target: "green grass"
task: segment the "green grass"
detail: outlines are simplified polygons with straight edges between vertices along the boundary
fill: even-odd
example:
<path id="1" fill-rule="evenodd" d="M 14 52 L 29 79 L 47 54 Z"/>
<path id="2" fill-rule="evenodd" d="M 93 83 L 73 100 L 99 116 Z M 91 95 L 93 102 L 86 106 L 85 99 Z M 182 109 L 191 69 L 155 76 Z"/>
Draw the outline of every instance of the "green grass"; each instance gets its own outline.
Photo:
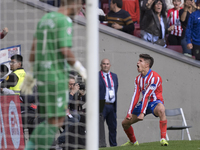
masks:
<path id="1" fill-rule="evenodd" d="M 161 147 L 160 142 L 143 143 L 142 143 L 138 146 L 121 146 L 113 147 L 101 148 L 98 150 L 200 150 L 200 141 L 195 140 L 191 141 L 188 141 L 184 140 L 182 141 L 169 141 L 169 145 L 167 146 L 162 146 Z"/>

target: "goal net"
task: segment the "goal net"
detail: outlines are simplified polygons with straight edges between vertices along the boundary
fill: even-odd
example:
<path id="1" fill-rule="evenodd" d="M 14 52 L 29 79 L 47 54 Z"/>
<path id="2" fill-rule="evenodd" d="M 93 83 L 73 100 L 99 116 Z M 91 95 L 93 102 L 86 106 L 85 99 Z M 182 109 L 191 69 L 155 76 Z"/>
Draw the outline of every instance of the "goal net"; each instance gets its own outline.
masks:
<path id="1" fill-rule="evenodd" d="M 78 0 L 66 0 L 67 4 L 66 11 L 58 8 L 63 0 L 0 0 L 1 11 L 0 9 L 1 22 L 0 29 L 3 36 L 0 40 L 1 87 L 0 104 L 0 149 L 83 149 L 92 149 L 86 146 L 86 133 L 97 133 L 95 129 L 86 130 L 92 126 L 96 129 L 98 128 L 98 119 L 93 124 L 93 119 L 90 117 L 91 123 L 86 124 L 86 115 L 86 102 L 91 97 L 88 90 L 91 87 L 87 85 L 86 91 L 86 83 L 92 83 L 92 81 L 87 81 L 72 67 L 78 60 L 88 71 L 87 62 L 87 57 L 91 57 L 91 53 L 87 56 L 86 48 L 88 43 L 87 38 L 86 26 L 78 23 L 77 18 L 81 19 L 85 18 L 84 13 L 80 13 L 79 8 L 82 8 L 84 1 Z M 26 89 L 31 89 L 31 93 L 28 94 L 20 93 L 21 87 L 25 77 L 29 72 L 31 80 L 26 80 Z M 19 61 L 17 55 L 21 55 L 24 59 Z M 88 75 L 88 80 L 93 80 L 92 75 Z M 97 135 L 87 136 L 91 138 L 98 137 L 98 132 Z M 94 141 L 95 147 L 98 147 L 98 143 Z M 32 80 L 31 75 L 37 80 Z M 21 72 L 25 72 L 23 77 Z M 99 95 L 95 93 L 95 98 Z M 14 80 L 10 81 L 11 76 Z M 91 112 L 91 106 L 88 110 Z M 92 106 L 97 110 L 95 105 Z M 5 74 L 6 68 L 8 70 Z"/>

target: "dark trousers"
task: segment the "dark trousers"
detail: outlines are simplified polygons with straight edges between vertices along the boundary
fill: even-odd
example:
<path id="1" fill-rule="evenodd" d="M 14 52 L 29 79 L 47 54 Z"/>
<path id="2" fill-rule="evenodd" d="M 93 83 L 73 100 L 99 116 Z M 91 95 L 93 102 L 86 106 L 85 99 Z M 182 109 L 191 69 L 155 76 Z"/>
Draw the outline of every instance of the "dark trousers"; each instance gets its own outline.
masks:
<path id="1" fill-rule="evenodd" d="M 117 134 L 117 130 L 116 132 L 117 127 L 116 112 L 114 110 L 114 106 L 113 104 L 107 105 L 109 104 L 105 104 L 103 111 L 104 121 L 105 119 L 108 126 L 109 134 L 109 140 L 110 146 L 117 146 L 116 138 Z"/>
<path id="2" fill-rule="evenodd" d="M 99 120 L 99 147 L 106 147 L 105 134 L 104 119 L 103 115 L 101 114 L 100 113 Z"/>
<path id="3" fill-rule="evenodd" d="M 200 45 L 197 45 L 193 44 L 192 55 L 196 57 L 195 58 L 196 60 L 200 60 Z"/>
<path id="4" fill-rule="evenodd" d="M 181 37 L 180 36 L 176 36 L 171 34 L 169 34 L 168 39 L 169 45 L 181 45 Z"/>

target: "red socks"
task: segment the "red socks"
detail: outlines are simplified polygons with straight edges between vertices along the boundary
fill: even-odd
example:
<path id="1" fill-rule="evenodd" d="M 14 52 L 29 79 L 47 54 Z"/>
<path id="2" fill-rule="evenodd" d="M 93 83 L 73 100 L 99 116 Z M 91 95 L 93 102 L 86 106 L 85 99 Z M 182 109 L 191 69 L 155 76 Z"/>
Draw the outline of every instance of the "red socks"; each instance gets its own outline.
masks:
<path id="1" fill-rule="evenodd" d="M 161 138 L 162 140 L 162 138 L 166 139 L 166 135 L 167 125 L 167 120 L 163 120 L 165 121 L 159 121 L 160 126 Z"/>
<path id="2" fill-rule="evenodd" d="M 160 126 L 161 138 L 162 140 L 162 138 L 166 139 L 167 124 L 167 120 L 163 120 L 165 121 L 159 121 Z M 134 143 L 136 142 L 136 138 L 134 134 L 134 131 L 131 125 L 127 130 L 124 130 L 128 137 L 131 142 Z"/>
<path id="3" fill-rule="evenodd" d="M 127 135 L 129 139 L 132 143 L 136 142 L 136 138 L 134 134 L 134 131 L 131 125 L 127 130 L 124 130 Z"/>

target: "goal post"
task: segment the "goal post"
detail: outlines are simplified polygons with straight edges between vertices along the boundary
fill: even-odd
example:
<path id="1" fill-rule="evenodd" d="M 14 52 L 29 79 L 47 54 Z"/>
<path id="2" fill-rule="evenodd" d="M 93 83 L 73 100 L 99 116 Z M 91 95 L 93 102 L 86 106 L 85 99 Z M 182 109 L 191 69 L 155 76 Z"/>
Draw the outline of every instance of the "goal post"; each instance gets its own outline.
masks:
<path id="1" fill-rule="evenodd" d="M 86 138 L 87 144 L 86 146 L 87 150 L 96 150 L 98 149 L 99 141 L 99 122 L 99 109 L 98 105 L 99 103 L 98 82 L 98 77 L 99 49 L 99 38 L 98 23 L 99 25 L 97 11 L 98 5 L 97 7 L 98 0 L 87 0 L 87 9 L 86 14 L 87 18 L 86 29 L 87 45 L 86 43 L 87 55 L 87 67 L 88 73 L 87 88 L 88 92 L 87 97 L 87 126 L 86 128 L 87 134 Z"/>
<path id="2" fill-rule="evenodd" d="M 87 70 L 86 91 L 87 89 L 86 98 L 86 150 L 95 150 L 99 149 L 99 91 L 98 86 L 99 56 L 99 37 L 98 4 L 98 0 L 86 0 L 86 15 L 85 20 L 86 24 L 83 31 L 82 27 L 79 28 L 80 24 L 79 26 L 77 22 L 74 23 L 74 30 L 77 30 L 76 34 L 74 34 L 73 41 L 73 46 L 72 50 L 78 61 L 79 59 Z M 0 13 L 1 26 L 0 27 L 1 31 L 4 27 L 8 27 L 9 31 L 7 35 L 0 42 L 0 49 L 11 47 L 17 45 L 21 45 L 21 54 L 24 59 L 23 66 L 27 72 L 30 71 L 30 67 L 29 58 L 34 35 L 35 35 L 37 23 L 41 18 L 45 14 L 52 11 L 57 11 L 59 8 L 44 3 L 39 0 L 2 0 L 0 3 L 1 8 Z M 78 145 L 78 137 L 83 137 L 78 135 L 78 130 L 76 127 L 75 132 L 76 132 L 75 139 L 76 144 Z M 1 144 L 5 141 L 0 141 L 1 147 L 6 149 L 5 145 Z M 79 30 L 85 32 L 79 34 Z M 7 143 L 12 145 L 12 141 Z M 24 136 L 30 139 L 30 136 Z M 26 138 L 25 145 L 28 141 Z M 68 30 L 69 33 L 72 30 Z M 19 115 L 22 112 L 18 112 Z M 60 146 L 57 143 L 56 146 Z M 22 145 L 20 148 L 23 149 Z M 78 2 L 78 0 L 73 1 Z M 3 104 L 1 104 L 2 109 Z"/>

